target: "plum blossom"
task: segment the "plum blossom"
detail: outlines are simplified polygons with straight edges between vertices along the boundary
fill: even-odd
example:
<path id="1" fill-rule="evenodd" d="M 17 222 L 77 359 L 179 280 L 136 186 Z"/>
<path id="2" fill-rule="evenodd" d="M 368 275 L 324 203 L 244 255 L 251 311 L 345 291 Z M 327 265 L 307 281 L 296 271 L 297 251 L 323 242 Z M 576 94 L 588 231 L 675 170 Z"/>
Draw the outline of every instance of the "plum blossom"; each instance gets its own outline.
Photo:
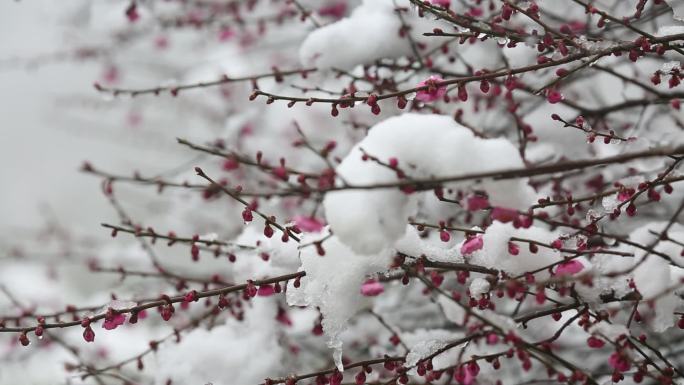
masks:
<path id="1" fill-rule="evenodd" d="M 298 215 L 293 218 L 294 222 L 299 229 L 306 232 L 318 233 L 322 231 L 325 225 L 319 220 L 313 217 Z"/>
<path id="2" fill-rule="evenodd" d="M 571 261 L 564 262 L 558 265 L 555 272 L 559 276 L 576 274 L 584 269 L 584 265 L 580 261 L 574 260 L 569 260 Z"/>
<path id="3" fill-rule="evenodd" d="M 491 218 L 500 222 L 504 223 L 511 222 L 517 219 L 519 216 L 517 211 L 513 209 L 502 207 L 494 207 L 490 214 Z"/>
<path id="4" fill-rule="evenodd" d="M 263 297 L 272 296 L 275 292 L 275 288 L 271 285 L 260 285 L 257 291 L 257 295 Z"/>
<path id="5" fill-rule="evenodd" d="M 552 104 L 556 104 L 564 100 L 564 97 L 562 93 L 557 90 L 553 89 L 549 89 L 547 92 L 547 98 L 548 102 Z"/>
<path id="6" fill-rule="evenodd" d="M 428 86 L 428 88 L 424 90 L 418 91 L 416 95 L 416 99 L 423 102 L 433 102 L 442 98 L 446 93 L 447 89 L 446 85 L 441 85 L 444 79 L 438 76 L 433 75 L 426 80 L 419 83 L 418 87 Z"/>
<path id="7" fill-rule="evenodd" d="M 218 33 L 218 40 L 222 42 L 230 40 L 234 35 L 235 37 L 235 33 L 232 28 L 228 27 L 223 27 L 225 28 L 220 29 Z"/>
<path id="8" fill-rule="evenodd" d="M 603 347 L 605 344 L 605 342 L 597 337 L 592 336 L 587 339 L 587 344 L 589 347 L 597 349 Z"/>
<path id="9" fill-rule="evenodd" d="M 476 378 L 473 374 L 473 370 L 472 370 L 464 365 L 460 365 L 456 370 L 454 374 L 454 378 L 459 384 L 464 385 L 472 385 Z"/>
<path id="10" fill-rule="evenodd" d="M 370 279 L 363 283 L 361 287 L 360 291 L 362 295 L 367 297 L 376 296 L 384 292 L 384 287 L 381 283 L 374 279 Z"/>
<path id="11" fill-rule="evenodd" d="M 95 334 L 91 327 L 92 326 L 88 326 L 84 329 L 83 336 L 84 340 L 87 342 L 93 342 L 95 338 Z"/>
<path id="12" fill-rule="evenodd" d="M 112 330 L 116 328 L 124 323 L 127 317 L 123 314 L 116 314 L 112 318 L 104 320 L 102 327 L 107 330 Z"/>
<path id="13" fill-rule="evenodd" d="M 446 230 L 442 230 L 439 232 L 440 236 L 440 240 L 443 242 L 449 242 L 451 238 L 451 235 Z"/>
<path id="14" fill-rule="evenodd" d="M 482 249 L 484 244 L 482 235 L 477 235 L 465 241 L 461 247 L 461 254 L 468 255 L 473 253 L 478 250 Z"/>
<path id="15" fill-rule="evenodd" d="M 342 1 L 339 1 L 334 3 L 324 6 L 318 9 L 318 13 L 322 16 L 326 16 L 331 17 L 335 19 L 341 19 L 346 13 L 348 6 L 346 2 Z"/>
<path id="16" fill-rule="evenodd" d="M 489 203 L 488 198 L 480 195 L 471 195 L 466 200 L 466 209 L 469 211 L 476 211 L 485 209 L 489 207 Z"/>
<path id="17" fill-rule="evenodd" d="M 434 5 L 441 6 L 445 8 L 449 8 L 451 3 L 451 0 L 428 0 L 428 3 L 430 3 Z"/>
<path id="18" fill-rule="evenodd" d="M 615 352 L 611 354 L 608 360 L 609 365 L 616 370 L 621 372 L 625 372 L 629 370 L 631 366 L 630 361 L 620 352 Z"/>

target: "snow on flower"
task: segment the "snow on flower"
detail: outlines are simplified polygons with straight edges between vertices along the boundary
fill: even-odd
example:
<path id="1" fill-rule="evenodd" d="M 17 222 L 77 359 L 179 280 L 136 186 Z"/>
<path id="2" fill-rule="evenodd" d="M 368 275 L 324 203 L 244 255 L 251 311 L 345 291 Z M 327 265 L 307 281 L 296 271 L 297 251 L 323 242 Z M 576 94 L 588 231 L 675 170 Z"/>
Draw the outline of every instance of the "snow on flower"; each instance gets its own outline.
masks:
<path id="1" fill-rule="evenodd" d="M 460 250 L 462 255 L 467 255 L 471 254 L 476 251 L 482 249 L 484 244 L 482 235 L 478 235 L 466 240 L 462 245 Z"/>
<path id="2" fill-rule="evenodd" d="M 562 93 L 557 90 L 553 89 L 549 89 L 547 92 L 547 99 L 551 104 L 555 104 L 560 102 L 564 100 L 564 97 Z"/>
<path id="3" fill-rule="evenodd" d="M 324 224 L 319 220 L 313 217 L 299 215 L 292 218 L 296 226 L 303 231 L 308 232 L 320 232 L 324 229 Z"/>
<path id="4" fill-rule="evenodd" d="M 422 87 L 427 86 L 428 88 L 424 90 L 418 91 L 415 98 L 420 101 L 425 102 L 433 102 L 441 99 L 446 93 L 447 89 L 446 85 L 441 85 L 443 79 L 437 76 L 430 76 L 427 80 L 420 82 L 416 87 Z"/>
<path id="5" fill-rule="evenodd" d="M 475 278 L 471 283 L 469 287 L 470 295 L 475 298 L 479 298 L 481 295 L 486 294 L 490 291 L 490 283 L 486 279 L 480 278 Z"/>
<path id="6" fill-rule="evenodd" d="M 125 323 L 126 317 L 124 314 L 116 314 L 110 319 L 105 320 L 102 325 L 103 328 L 107 330 L 112 330 Z"/>

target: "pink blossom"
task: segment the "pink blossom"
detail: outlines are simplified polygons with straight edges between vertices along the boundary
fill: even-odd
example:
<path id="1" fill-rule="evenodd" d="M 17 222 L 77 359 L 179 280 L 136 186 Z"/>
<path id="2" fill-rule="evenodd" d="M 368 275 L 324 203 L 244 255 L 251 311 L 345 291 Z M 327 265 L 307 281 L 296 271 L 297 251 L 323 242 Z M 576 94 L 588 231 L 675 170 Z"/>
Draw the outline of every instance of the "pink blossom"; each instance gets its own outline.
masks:
<path id="1" fill-rule="evenodd" d="M 384 286 L 379 282 L 375 280 L 367 280 L 361 287 L 360 291 L 363 296 L 376 296 L 384 292 Z"/>
<path id="2" fill-rule="evenodd" d="M 441 6 L 445 8 L 449 8 L 451 1 L 449 0 L 428 0 L 428 3 L 430 3 L 434 5 Z"/>
<path id="3" fill-rule="evenodd" d="M 239 162 L 235 157 L 229 157 L 223 162 L 222 168 L 226 171 L 231 171 L 236 169 L 239 168 L 240 163 Z"/>
<path id="4" fill-rule="evenodd" d="M 575 260 L 571 260 L 560 264 L 557 266 L 555 274 L 560 276 L 565 275 L 570 275 L 575 274 L 583 270 L 584 266 L 580 261 Z"/>
<path id="5" fill-rule="evenodd" d="M 252 124 L 248 123 L 241 127 L 239 135 L 241 136 L 239 137 L 250 136 L 254 134 L 254 128 Z"/>
<path id="6" fill-rule="evenodd" d="M 446 86 L 439 84 L 444 80 L 440 77 L 432 75 L 426 80 L 419 83 L 418 87 L 428 86 L 428 89 L 419 91 L 417 92 L 416 99 L 423 102 L 432 102 L 437 100 L 441 98 L 445 95 L 447 90 Z"/>
<path id="7" fill-rule="evenodd" d="M 482 8 L 476 7 L 472 8 L 471 8 L 467 11 L 467 15 L 471 16 L 472 17 L 481 17 L 483 14 L 483 12 Z"/>
<path id="8" fill-rule="evenodd" d="M 551 89 L 547 91 L 547 99 L 551 104 L 555 104 L 560 102 L 565 99 L 561 92 Z"/>
<path id="9" fill-rule="evenodd" d="M 251 210 L 247 207 L 243 210 L 242 214 L 243 220 L 246 222 L 251 222 L 253 219 L 253 215 Z"/>
<path id="10" fill-rule="evenodd" d="M 318 9 L 318 13 L 322 16 L 326 16 L 334 18 L 339 19 L 345 16 L 347 9 L 347 4 L 343 0 L 338 2 L 324 6 Z"/>
<path id="11" fill-rule="evenodd" d="M 294 217 L 293 219 L 297 227 L 303 231 L 308 232 L 321 232 L 324 226 L 322 222 L 317 219 L 312 217 L 304 216 L 299 215 Z"/>
<path id="12" fill-rule="evenodd" d="M 95 334 L 91 327 L 89 326 L 87 327 L 86 327 L 83 333 L 84 340 L 87 342 L 93 342 L 95 338 Z M 22 344 L 27 345 L 28 345 L 28 343 L 24 344 L 22 341 Z"/>
<path id="13" fill-rule="evenodd" d="M 512 255 L 518 255 L 520 250 L 519 247 L 519 246 L 512 242 L 508 242 L 508 253 Z"/>
<path id="14" fill-rule="evenodd" d="M 164 49 L 168 48 L 169 42 L 168 38 L 167 37 L 162 35 L 163 36 L 157 36 L 154 40 L 154 44 L 157 49 Z"/>
<path id="15" fill-rule="evenodd" d="M 505 223 L 513 221 L 518 218 L 518 212 L 513 209 L 501 207 L 494 207 L 492 210 L 490 215 L 492 219 Z"/>
<path id="16" fill-rule="evenodd" d="M 223 27 L 218 33 L 218 40 L 222 42 L 230 40 L 235 34 L 233 30 L 229 27 Z"/>
<path id="17" fill-rule="evenodd" d="M 482 235 L 478 235 L 465 241 L 461 247 L 461 254 L 466 255 L 472 254 L 474 252 L 483 248 L 483 239 Z"/>
<path id="18" fill-rule="evenodd" d="M 592 336 L 587 339 L 587 345 L 592 348 L 596 348 L 595 349 L 603 347 L 605 344 L 605 342 L 597 337 Z"/>
<path id="19" fill-rule="evenodd" d="M 260 296 L 264 297 L 273 295 L 275 292 L 274 286 L 270 285 L 262 285 L 258 287 L 257 295 Z"/>
<path id="20" fill-rule="evenodd" d="M 104 329 L 108 330 L 112 330 L 116 328 L 124 323 L 127 317 L 123 314 L 118 314 L 108 320 L 105 320 L 102 326 Z"/>
<path id="21" fill-rule="evenodd" d="M 287 311 L 285 311 L 285 309 L 279 307 L 278 310 L 276 317 L 276 320 L 280 323 L 289 326 L 293 325 L 292 324 L 292 322 L 288 315 Z"/>
<path id="22" fill-rule="evenodd" d="M 473 195 L 468 197 L 466 201 L 466 207 L 468 211 L 476 211 L 488 208 L 489 204 L 488 198 L 480 195 Z"/>
<path id="23" fill-rule="evenodd" d="M 284 165 L 283 165 L 273 168 L 272 172 L 275 177 L 281 180 L 287 181 L 289 177 L 289 176 L 288 172 Z"/>
<path id="24" fill-rule="evenodd" d="M 107 84 L 113 84 L 117 82 L 119 80 L 120 76 L 118 68 L 115 66 L 108 66 L 105 70 L 102 76 L 103 81 Z"/>
<path id="25" fill-rule="evenodd" d="M 440 232 L 440 238 L 442 242 L 449 242 L 449 241 L 451 237 L 449 233 L 447 231 L 443 230 L 441 231 Z"/>
<path id="26" fill-rule="evenodd" d="M 140 17 L 140 15 L 137 9 L 135 2 L 132 2 L 127 8 L 125 12 L 125 14 L 127 18 L 130 22 L 136 22 Z"/>
<path id="27" fill-rule="evenodd" d="M 459 384 L 464 385 L 470 385 L 474 382 L 475 378 L 476 377 L 471 374 L 470 370 L 466 370 L 466 369 L 465 365 L 462 365 L 457 368 L 455 373 L 454 374 L 454 378 Z"/>
<path id="28" fill-rule="evenodd" d="M 609 358 L 608 362 L 610 366 L 619 371 L 624 372 L 629 370 L 631 366 L 630 362 L 618 352 L 614 352 Z"/>
<path id="29" fill-rule="evenodd" d="M 574 20 L 567 23 L 568 27 L 574 32 L 581 32 L 587 29 L 587 24 L 584 22 L 576 20 Z"/>
<path id="30" fill-rule="evenodd" d="M 480 370 L 480 368 L 476 361 L 471 361 L 467 366 L 467 372 L 468 372 L 474 377 L 475 377 L 479 374 Z"/>
<path id="31" fill-rule="evenodd" d="M 142 121 L 142 116 L 139 112 L 132 111 L 127 115 L 126 119 L 127 123 L 129 126 L 134 127 L 139 126 Z"/>
<path id="32" fill-rule="evenodd" d="M 634 193 L 635 193 L 634 189 L 630 189 L 632 188 L 628 189 L 624 189 L 619 192 L 617 197 L 620 202 L 623 202 L 631 198 Z"/>

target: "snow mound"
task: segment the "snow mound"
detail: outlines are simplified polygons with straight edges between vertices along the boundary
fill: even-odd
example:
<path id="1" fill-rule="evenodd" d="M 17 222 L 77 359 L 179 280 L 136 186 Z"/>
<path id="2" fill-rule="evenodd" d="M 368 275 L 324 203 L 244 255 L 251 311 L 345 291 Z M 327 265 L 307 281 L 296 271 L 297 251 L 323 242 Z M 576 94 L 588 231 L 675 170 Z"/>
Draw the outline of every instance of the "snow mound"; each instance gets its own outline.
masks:
<path id="1" fill-rule="evenodd" d="M 387 164 L 396 159 L 398 168 L 405 172 L 409 178 L 420 179 L 451 176 L 523 167 L 523 162 L 516 147 L 506 139 L 482 139 L 474 136 L 470 131 L 447 116 L 437 115 L 423 115 L 410 113 L 384 120 L 372 127 L 367 137 L 357 144 L 337 168 L 337 174 L 350 185 L 368 185 L 400 181 L 395 170 L 372 161 L 363 161 L 363 151 Z M 335 235 L 355 252 L 361 254 L 374 254 L 392 245 L 404 235 L 406 227 L 406 219 L 416 213 L 416 194 L 407 194 L 395 188 L 366 190 L 361 189 L 336 191 L 327 194 L 324 203 L 327 219 Z M 535 192 L 528 184 L 527 177 L 513 180 L 485 180 L 480 183 L 469 182 L 469 187 L 475 186 L 488 192 L 491 205 L 523 209 L 534 201 Z M 448 183 L 448 187 L 458 187 L 458 183 Z"/>

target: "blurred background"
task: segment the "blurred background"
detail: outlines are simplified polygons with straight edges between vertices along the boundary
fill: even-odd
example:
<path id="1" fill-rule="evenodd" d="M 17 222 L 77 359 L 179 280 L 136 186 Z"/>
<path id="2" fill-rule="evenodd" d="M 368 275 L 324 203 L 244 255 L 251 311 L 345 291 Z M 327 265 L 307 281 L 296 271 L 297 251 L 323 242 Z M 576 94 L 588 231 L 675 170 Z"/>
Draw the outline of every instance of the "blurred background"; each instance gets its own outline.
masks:
<path id="1" fill-rule="evenodd" d="M 56 220 L 66 225 L 87 228 L 94 225 L 108 210 L 106 202 L 97 194 L 98 182 L 78 171 L 80 164 L 86 159 L 98 158 L 110 164 L 123 165 L 135 150 L 121 142 L 122 136 L 112 136 L 116 125 L 121 126 L 121 122 L 110 122 L 110 128 L 103 125 L 108 122 L 96 122 L 88 128 L 77 126 L 66 118 L 71 114 L 67 106 L 73 98 L 93 93 L 92 83 L 97 79 L 99 66 L 92 62 L 84 61 L 61 60 L 55 56 L 64 51 L 65 28 L 53 12 L 54 2 L 46 1 L 14 2 L 0 2 L 0 115 L 2 119 L 0 130 L 0 152 L 2 159 L 0 174 L 2 181 L 0 205 L 0 224 L 3 236 L 16 236 L 25 228 L 47 220 Z"/>
<path id="2" fill-rule="evenodd" d="M 160 279 L 122 278 L 114 271 L 96 273 L 89 270 L 95 265 L 152 272 L 151 253 L 156 253 L 165 269 L 203 278 L 218 274 L 228 280 L 243 281 L 264 270 L 265 261 L 245 258 L 235 264 L 203 255 L 201 264 L 192 262 L 187 245 L 170 248 L 160 241 L 150 253 L 139 240 L 124 233 L 113 240 L 101 223 L 122 224 L 126 216 L 135 223 L 185 235 L 199 234 L 231 240 L 247 228 L 245 241 L 254 242 L 263 228 L 263 222 L 249 229 L 240 219 L 241 206 L 228 199 L 210 199 L 197 190 L 167 189 L 160 195 L 155 186 L 114 185 L 114 204 L 104 195 L 101 177 L 80 171 L 85 162 L 112 175 L 131 177 L 138 170 L 144 177 L 200 183 L 192 168 L 197 164 L 221 177 L 257 181 L 248 171 L 220 175 L 222 162 L 176 143 L 179 137 L 203 144 L 222 138 L 252 155 L 260 148 L 275 162 L 297 136 L 291 119 L 298 115 L 304 132 L 320 127 L 318 116 L 330 117 L 327 109 L 321 114 L 312 109 L 287 109 L 284 105 L 264 110 L 262 102 L 245 109 L 253 85 L 247 82 L 183 92 L 177 99 L 169 94 L 131 98 L 96 91 L 95 82 L 106 87 L 144 88 L 213 80 L 226 73 L 237 76 L 272 72 L 271 67 L 300 68 L 297 47 L 312 25 L 298 20 L 291 4 L 247 1 L 238 6 L 236 16 L 223 8 L 223 20 L 215 21 L 208 1 L 141 1 L 135 21 L 127 13 L 131 0 L 0 1 L 0 265 L 0 317 L 12 316 L 31 310 L 40 313 L 62 312 L 68 304 L 85 307 L 113 306 L 112 298 L 142 298 L 183 289 Z M 92 378 L 83 380 L 69 363 L 104 367 L 145 351 L 151 339 L 164 338 L 171 330 L 203 312 L 200 306 L 174 318 L 174 326 L 158 322 L 158 317 L 138 327 L 101 333 L 98 325 L 94 344 L 84 344 L 81 329 L 65 330 L 40 342 L 34 335 L 29 349 L 22 348 L 13 332 L 0 335 L 0 384 L 94 383 Z M 266 346 L 278 356 L 236 379 L 235 370 L 249 368 L 248 356 L 228 345 L 204 347 L 204 331 L 199 329 L 186 348 L 160 359 L 167 368 L 156 372 L 157 358 L 145 358 L 146 379 L 165 384 L 167 375 L 202 383 L 219 378 L 207 358 L 236 353 L 238 357 L 223 363 L 221 375 L 234 383 L 255 383 L 268 374 L 277 375 L 284 361 L 274 325 L 253 336 L 248 315 L 246 322 L 216 329 L 229 340 Z M 253 317 L 274 322 L 283 298 L 267 300 L 255 308 Z M 198 344 L 207 349 L 189 369 L 172 375 L 181 360 L 196 352 Z M 305 313 L 304 321 L 287 330 L 308 336 L 318 313 Z M 309 139 L 321 147 L 340 132 L 320 131 Z M 58 339 L 77 347 L 82 356 L 54 343 Z M 301 151 L 306 162 L 326 166 L 307 151 Z M 239 143 L 241 135 L 261 134 L 249 143 Z M 278 90 L 268 78 L 259 84 Z M 131 364 L 131 377 L 140 376 Z M 291 262 L 297 262 L 295 253 L 289 253 Z M 298 267 L 286 264 L 289 273 Z"/>

